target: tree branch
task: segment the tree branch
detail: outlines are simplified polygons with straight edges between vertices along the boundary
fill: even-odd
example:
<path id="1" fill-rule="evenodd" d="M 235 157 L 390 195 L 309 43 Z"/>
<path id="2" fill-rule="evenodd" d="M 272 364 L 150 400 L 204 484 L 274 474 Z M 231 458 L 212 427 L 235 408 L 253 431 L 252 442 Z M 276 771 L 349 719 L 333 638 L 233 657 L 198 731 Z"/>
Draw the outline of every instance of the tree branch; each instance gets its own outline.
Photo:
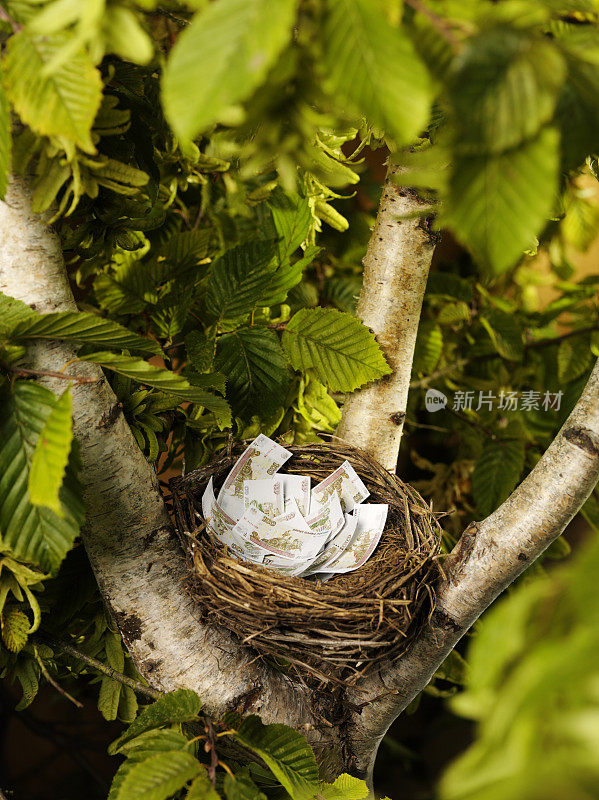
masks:
<path id="1" fill-rule="evenodd" d="M 426 685 L 445 658 L 484 610 L 561 534 L 593 490 L 599 478 L 599 362 L 597 362 L 581 398 L 554 441 L 526 479 L 494 513 L 481 522 L 469 526 L 444 564 L 445 579 L 439 587 L 434 614 L 406 655 L 394 663 L 389 663 L 363 684 L 353 698 L 355 704 L 363 706 L 361 714 L 356 715 L 357 745 L 356 753 L 362 774 L 370 774 L 373 764 L 373 741 L 380 741 L 393 720 Z"/>
<path id="2" fill-rule="evenodd" d="M 80 362 L 70 368 L 78 377 L 93 378 L 95 383 L 76 383 L 72 388 L 74 432 L 81 446 L 86 522 L 81 534 L 102 594 L 139 671 L 156 689 L 169 690 L 180 687 L 193 688 L 201 697 L 207 714 L 219 716 L 229 708 L 261 714 L 265 722 L 281 722 L 312 731 L 311 743 L 324 752 L 329 774 L 338 773 L 344 764 L 333 732 L 319 732 L 311 710 L 307 688 L 293 685 L 281 672 L 266 667 L 249 647 L 242 647 L 225 629 L 202 625 L 195 605 L 182 588 L 186 573 L 183 556 L 158 488 L 156 476 L 132 436 L 115 396 L 98 366 Z M 0 290 L 42 312 L 77 310 L 65 270 L 59 239 L 31 209 L 31 195 L 25 182 L 13 177 L 4 202 L 0 202 Z M 41 371 L 58 371 L 75 356 L 72 348 L 59 342 L 43 341 L 28 346 L 28 367 Z M 58 393 L 63 388 L 59 379 L 44 377 L 39 379 Z"/>
<path id="3" fill-rule="evenodd" d="M 391 167 L 383 192 L 376 221 L 364 261 L 364 278 L 356 313 L 374 332 L 394 373 L 347 397 L 337 435 L 353 444 L 359 445 L 391 472 L 395 471 L 404 421 L 414 349 L 425 289 L 436 237 L 429 231 L 426 220 L 408 216 L 421 210 L 424 203 L 415 193 L 399 186 L 393 179 L 401 168 Z"/>

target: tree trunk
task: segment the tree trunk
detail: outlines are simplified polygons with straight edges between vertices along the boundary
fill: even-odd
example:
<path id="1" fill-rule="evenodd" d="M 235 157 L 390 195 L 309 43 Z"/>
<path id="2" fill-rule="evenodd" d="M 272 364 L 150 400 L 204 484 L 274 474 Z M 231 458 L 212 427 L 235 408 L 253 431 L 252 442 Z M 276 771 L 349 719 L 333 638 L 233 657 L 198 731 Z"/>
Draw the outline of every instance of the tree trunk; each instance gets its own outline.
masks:
<path id="1" fill-rule="evenodd" d="M 182 589 L 184 562 L 156 484 L 155 474 L 136 445 L 114 395 L 98 367 L 80 362 L 68 370 L 97 378 L 97 383 L 73 385 L 75 434 L 81 443 L 87 517 L 82 536 L 101 590 L 137 666 L 150 683 L 161 689 L 188 687 L 198 692 L 208 713 L 217 716 L 230 709 L 260 714 L 265 722 L 283 722 L 303 732 L 314 747 L 325 779 L 345 770 L 370 780 L 377 747 L 391 722 L 431 678 L 439 665 L 476 618 L 562 531 L 590 493 L 599 476 L 599 367 L 595 368 L 584 394 L 553 444 L 515 493 L 489 518 L 468 528 L 445 565 L 446 579 L 439 587 L 435 612 L 404 657 L 386 664 L 354 688 L 320 697 L 255 659 L 255 653 L 239 644 L 226 631 L 202 625 L 191 602 Z M 361 309 L 381 308 L 389 348 L 396 342 L 404 355 L 393 361 L 398 371 L 382 388 L 368 387 L 347 405 L 344 434 L 356 445 L 366 445 L 391 468 L 395 467 L 400 425 L 389 427 L 388 412 L 404 409 L 413 347 L 432 244 L 412 221 L 389 219 L 393 187 L 387 187 L 380 210 L 369 252 L 372 258 L 361 299 Z M 24 182 L 13 178 L 5 202 L 0 202 L 0 290 L 42 312 L 75 309 L 58 239 L 31 210 L 30 195 Z M 72 349 L 55 342 L 42 342 L 27 349 L 32 367 L 58 370 L 74 357 Z M 389 293 L 387 282 L 376 280 L 375 258 L 379 248 L 388 254 L 381 264 L 395 290 L 408 291 L 409 300 Z M 393 446 L 377 434 L 377 420 L 393 438 Z M 364 397 L 380 404 L 377 412 L 371 415 Z M 393 269 L 411 276 L 402 281 L 393 276 Z M 402 245 L 410 250 L 402 257 Z"/>
<path id="2" fill-rule="evenodd" d="M 357 316 L 375 333 L 393 373 L 346 398 L 337 435 L 351 443 L 359 445 L 391 472 L 395 471 L 404 422 L 414 350 L 427 279 L 437 236 L 430 231 L 429 221 L 418 216 L 424 204 L 415 192 L 399 186 L 392 178 L 400 173 L 400 168 L 392 167 L 384 188 L 376 221 L 364 260 L 363 284 L 357 308 Z"/>

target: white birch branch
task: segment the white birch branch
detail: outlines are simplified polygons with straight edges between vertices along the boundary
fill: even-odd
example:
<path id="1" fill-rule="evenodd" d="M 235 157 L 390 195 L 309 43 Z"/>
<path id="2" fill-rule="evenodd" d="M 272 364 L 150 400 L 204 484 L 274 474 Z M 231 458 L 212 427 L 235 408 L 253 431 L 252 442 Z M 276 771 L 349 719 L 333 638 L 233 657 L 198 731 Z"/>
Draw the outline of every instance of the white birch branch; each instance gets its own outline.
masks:
<path id="1" fill-rule="evenodd" d="M 201 625 L 193 601 L 183 592 L 184 560 L 161 497 L 155 475 L 132 436 L 121 409 L 100 368 L 90 364 L 70 364 L 68 373 L 97 377 L 96 384 L 72 384 L 74 432 L 81 445 L 86 521 L 81 534 L 101 591 L 140 673 L 155 687 L 166 690 L 182 687 L 195 689 L 208 713 L 218 717 L 227 709 L 236 708 L 243 713 L 260 713 L 265 722 L 282 722 L 305 730 L 322 759 L 324 774 L 335 775 L 344 767 L 336 730 L 319 730 L 309 706 L 307 689 L 293 685 L 282 673 L 266 668 L 251 649 L 240 646 L 225 629 Z M 24 181 L 14 178 L 0 207 L 0 291 L 25 302 L 40 312 L 77 310 L 66 274 L 59 239 L 31 209 L 30 193 Z M 75 354 L 70 346 L 45 340 L 28 348 L 29 366 L 41 370 L 60 370 Z M 45 384 L 58 391 L 64 390 L 64 381 L 44 379 Z"/>
<path id="2" fill-rule="evenodd" d="M 376 335 L 393 373 L 346 398 L 337 435 L 351 443 L 365 450 L 391 472 L 395 472 L 405 415 L 414 350 L 425 289 L 436 238 L 428 229 L 426 221 L 419 217 L 405 218 L 422 210 L 423 201 L 411 191 L 399 186 L 392 178 L 400 169 L 394 166 L 390 171 L 381 199 L 376 221 L 364 260 L 363 283 L 356 314 Z"/>
<path id="3" fill-rule="evenodd" d="M 599 478 L 599 362 L 597 362 L 579 402 L 542 458 L 523 482 L 497 510 L 483 521 L 469 526 L 444 564 L 446 578 L 439 587 L 434 614 L 405 656 L 383 667 L 363 684 L 351 699 L 363 709 L 355 718 L 356 756 L 359 774 L 371 774 L 374 756 L 373 740 L 380 741 L 395 718 L 428 683 L 445 658 L 480 615 L 563 531 L 593 490 Z"/>

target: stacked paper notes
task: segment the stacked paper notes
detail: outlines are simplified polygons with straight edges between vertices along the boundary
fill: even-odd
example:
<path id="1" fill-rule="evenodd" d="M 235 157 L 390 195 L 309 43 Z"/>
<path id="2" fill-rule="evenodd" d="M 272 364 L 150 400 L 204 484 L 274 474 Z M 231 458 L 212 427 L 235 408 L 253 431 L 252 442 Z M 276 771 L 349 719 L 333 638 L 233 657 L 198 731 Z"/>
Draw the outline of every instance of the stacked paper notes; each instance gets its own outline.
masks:
<path id="1" fill-rule="evenodd" d="M 370 494 L 350 463 L 346 461 L 320 483 L 312 488 L 310 476 L 282 474 L 278 471 L 292 455 L 290 451 L 261 434 L 249 445 L 231 470 L 216 498 L 211 478 L 202 497 L 202 510 L 209 532 L 239 559 L 264 566 L 290 576 L 316 577 L 323 580 L 336 574 L 352 572 L 365 564 L 377 546 L 383 531 L 388 511 L 388 505 L 363 503 Z"/>

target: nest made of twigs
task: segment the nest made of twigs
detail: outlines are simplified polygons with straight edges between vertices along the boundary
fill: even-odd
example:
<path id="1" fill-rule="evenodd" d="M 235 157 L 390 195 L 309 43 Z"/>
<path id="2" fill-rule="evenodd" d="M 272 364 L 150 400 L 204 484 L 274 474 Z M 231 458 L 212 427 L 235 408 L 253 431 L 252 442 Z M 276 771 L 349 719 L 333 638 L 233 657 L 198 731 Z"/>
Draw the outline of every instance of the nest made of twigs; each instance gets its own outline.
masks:
<path id="1" fill-rule="evenodd" d="M 351 684 L 385 658 L 401 656 L 421 623 L 432 612 L 441 530 L 435 514 L 415 490 L 390 473 L 362 451 L 346 445 L 329 443 L 289 447 L 294 456 L 282 466 L 281 472 L 311 475 L 314 486 L 348 459 L 371 493 L 366 502 L 389 504 L 386 528 L 376 549 L 364 566 L 351 573 L 337 575 L 323 584 L 313 579 L 289 578 L 276 571 L 235 559 L 207 533 L 201 507 L 201 496 L 211 475 L 217 490 L 244 448 L 239 444 L 217 460 L 170 482 L 177 527 L 189 566 L 188 590 L 200 607 L 204 622 L 225 626 L 258 653 L 295 672 L 297 677 L 307 682 Z"/>

